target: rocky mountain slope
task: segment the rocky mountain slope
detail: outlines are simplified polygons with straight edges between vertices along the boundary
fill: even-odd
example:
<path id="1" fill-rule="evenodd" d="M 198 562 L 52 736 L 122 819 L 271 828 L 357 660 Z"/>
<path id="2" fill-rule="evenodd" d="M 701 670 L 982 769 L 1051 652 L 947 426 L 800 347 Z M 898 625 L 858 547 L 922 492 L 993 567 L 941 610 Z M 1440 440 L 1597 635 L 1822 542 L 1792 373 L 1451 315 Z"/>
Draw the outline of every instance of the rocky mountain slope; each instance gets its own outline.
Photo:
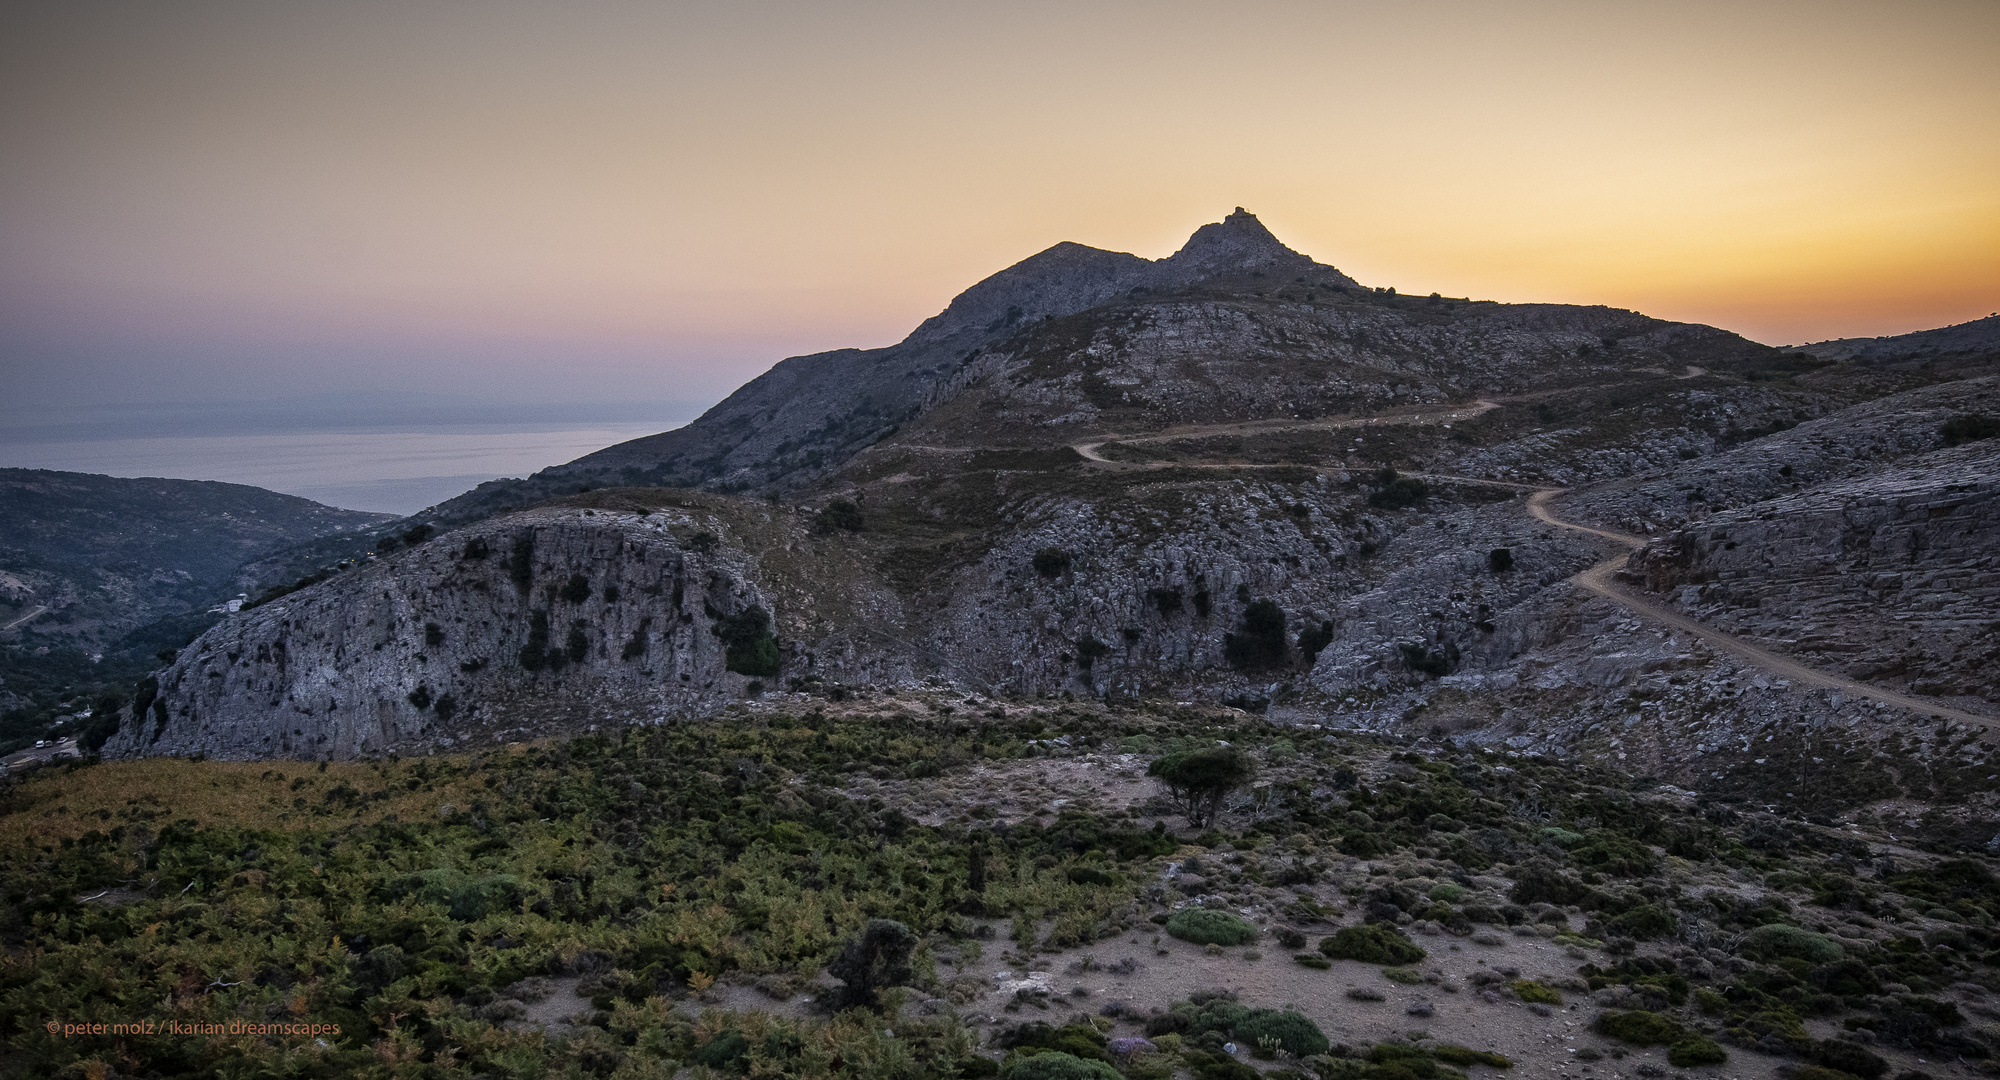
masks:
<path id="1" fill-rule="evenodd" d="M 1836 339 L 1796 347 L 1796 351 L 1810 354 L 1822 359 L 1873 363 L 1906 361 L 1912 359 L 1932 360 L 1967 355 L 1986 355 L 2000 352 L 2000 312 L 1986 318 L 1935 329 L 1884 337 Z"/>
<path id="2" fill-rule="evenodd" d="M 1159 263 L 1063 245 L 976 286 L 896 349 L 788 361 L 691 427 L 549 471 L 531 485 L 442 507 L 432 520 L 464 526 L 228 620 L 182 654 L 110 749 L 122 754 L 340 757 L 706 713 L 750 695 L 929 682 L 994 695 L 1209 699 L 1296 720 L 1610 757 L 1692 783 L 1803 784 L 1747 765 L 1780 750 L 1806 765 L 1950 754 L 2000 710 L 1993 684 L 1994 508 L 1996 367 L 1975 357 L 1858 364 L 1769 349 L 1724 332 L 1605 308 L 1511 305 L 1377 292 L 1292 252 L 1240 211 Z M 1865 689 L 1927 695 L 1958 722 L 1772 676 L 1727 647 L 1731 633 Z M 1699 619 L 1690 633 L 1570 579 L 1624 549 L 1588 528 L 1649 536 L 1625 574 L 1635 597 Z M 860 385 L 895 371 L 905 388 L 888 414 L 857 404 Z M 1897 767 L 1868 793 L 1930 798 L 1923 770 Z M 483 509 L 565 486 L 594 487 L 639 480 L 496 515 Z M 797 442 L 797 424 L 813 416 L 851 419 L 845 433 Z M 1996 811 L 1985 796 L 1958 800 L 1972 831 Z M 1558 487 L 1547 521 L 1529 513 L 1528 494 Z M 704 439 L 728 460 L 684 471 Z M 764 496 L 648 487 L 657 478 Z"/>
<path id="3" fill-rule="evenodd" d="M 220 602 L 235 591 L 237 568 L 247 560 L 331 533 L 360 534 L 394 519 L 390 516 L 344 510 L 246 485 L 162 479 L 130 479 L 42 470 L 0 469 L 0 625 L 13 637 L 102 649 L 133 629 L 159 618 Z"/>

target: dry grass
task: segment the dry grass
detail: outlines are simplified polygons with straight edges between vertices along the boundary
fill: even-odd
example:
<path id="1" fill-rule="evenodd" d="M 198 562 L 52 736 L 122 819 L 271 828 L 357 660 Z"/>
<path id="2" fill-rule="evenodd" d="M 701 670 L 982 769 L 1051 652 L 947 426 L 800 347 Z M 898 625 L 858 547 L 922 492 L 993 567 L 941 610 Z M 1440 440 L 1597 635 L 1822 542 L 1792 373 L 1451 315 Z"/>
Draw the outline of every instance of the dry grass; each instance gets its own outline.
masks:
<path id="1" fill-rule="evenodd" d="M 326 829 L 379 822 L 385 819 L 412 820 L 436 816 L 444 803 L 466 806 L 480 786 L 464 774 L 465 758 L 433 758 L 433 770 L 449 763 L 449 777 L 409 785 L 414 776 L 408 765 L 354 762 L 330 763 L 325 767 L 293 762 L 196 762 L 173 758 L 155 758 L 72 769 L 47 770 L 26 779 L 0 798 L 0 850 L 27 844 L 48 844 L 139 819 L 161 824 L 189 818 L 203 825 Z M 359 793 L 357 797 L 328 802 L 326 793 L 344 785 Z M 366 798 L 385 791 L 385 799 Z"/>

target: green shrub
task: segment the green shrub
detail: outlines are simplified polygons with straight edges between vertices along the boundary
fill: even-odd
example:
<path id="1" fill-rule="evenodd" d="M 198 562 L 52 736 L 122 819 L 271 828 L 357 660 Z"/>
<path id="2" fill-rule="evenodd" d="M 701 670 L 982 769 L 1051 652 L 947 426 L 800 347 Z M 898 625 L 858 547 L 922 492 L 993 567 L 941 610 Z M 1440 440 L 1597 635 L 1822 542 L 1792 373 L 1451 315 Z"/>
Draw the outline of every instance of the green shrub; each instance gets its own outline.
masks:
<path id="1" fill-rule="evenodd" d="M 1859 1079 L 1843 1071 L 1816 1065 L 1803 1068 L 1792 1073 L 1791 1080 L 1857 1080 Z"/>
<path id="2" fill-rule="evenodd" d="M 1405 965 L 1422 961 L 1428 954 L 1398 929 L 1381 923 L 1367 923 L 1343 928 L 1320 942 L 1319 951 L 1325 956 L 1336 959 L 1350 959 L 1366 963 L 1386 965 Z"/>
<path id="3" fill-rule="evenodd" d="M 828 503 L 818 516 L 815 526 L 817 533 L 826 534 L 839 530 L 850 532 L 860 532 L 864 527 L 864 520 L 859 506 L 849 499 L 836 498 Z"/>
<path id="4" fill-rule="evenodd" d="M 1455 904 L 1461 901 L 1468 892 L 1464 887 L 1455 883 L 1446 882 L 1434 886 L 1428 894 L 1431 899 L 1445 903 Z"/>
<path id="5" fill-rule="evenodd" d="M 1889 1062 L 1860 1044 L 1836 1039 L 1815 1043 L 1811 1057 L 1814 1063 L 1868 1080 L 1877 1080 L 1888 1071 Z"/>
<path id="6" fill-rule="evenodd" d="M 1518 905 L 1546 903 L 1562 906 L 1578 903 L 1590 895 L 1590 890 L 1579 881 L 1538 860 L 1520 869 L 1513 875 L 1515 882 L 1509 893 L 1509 900 Z"/>
<path id="7" fill-rule="evenodd" d="M 1963 443 L 2000 436 L 2000 419 L 1982 415 L 1960 415 L 1948 419 L 1940 428 L 1940 434 L 1946 446 L 1956 446 Z"/>
<path id="8" fill-rule="evenodd" d="M 1598 1019 L 1594 1028 L 1602 1035 L 1635 1045 L 1646 1046 L 1663 1045 L 1670 1046 L 1690 1038 L 1691 1034 L 1682 1025 L 1670 1018 L 1646 1010 L 1635 1010 L 1624 1012 L 1605 1012 Z"/>
<path id="9" fill-rule="evenodd" d="M 751 1052 L 749 1041 L 742 1033 L 731 1030 L 717 1035 L 695 1051 L 689 1059 L 692 1063 L 714 1069 L 727 1069 L 739 1072 Z"/>
<path id="10" fill-rule="evenodd" d="M 1295 963 L 1317 970 L 1327 970 L 1331 968 L 1331 961 L 1324 957 L 1309 953 L 1302 953 L 1292 956 Z"/>
<path id="11" fill-rule="evenodd" d="M 1285 615 L 1274 601 L 1259 598 L 1247 604 L 1237 632 L 1225 635 L 1224 648 L 1225 659 L 1234 667 L 1247 671 L 1267 670 L 1282 665 L 1288 654 L 1285 626 Z"/>
<path id="12" fill-rule="evenodd" d="M 1326 1053 L 1330 1044 L 1325 1035 L 1313 1021 L 1297 1012 L 1289 1010 L 1255 1009 L 1235 1025 L 1235 1036 L 1243 1042 L 1268 1049 L 1282 1050 L 1296 1057 L 1304 1057 Z"/>
<path id="13" fill-rule="evenodd" d="M 1377 476 L 1378 488 L 1370 494 L 1368 501 L 1371 506 L 1386 509 L 1398 509 L 1414 506 L 1424 501 L 1429 495 L 1428 487 L 1422 479 L 1401 476 L 1394 469 L 1385 469 Z"/>
<path id="14" fill-rule="evenodd" d="M 1076 642 L 1076 652 L 1080 666 L 1087 671 L 1092 669 L 1094 662 L 1110 652 L 1110 646 L 1090 635 L 1086 634 Z"/>
<path id="15" fill-rule="evenodd" d="M 1400 643 L 1399 648 L 1406 665 L 1412 671 L 1441 676 L 1449 673 L 1455 656 L 1455 646 L 1450 646 L 1444 651 L 1429 650 L 1420 644 L 1410 643 Z"/>
<path id="16" fill-rule="evenodd" d="M 1382 970 L 1382 975 L 1390 981 L 1403 985 L 1420 985 L 1424 981 L 1421 973 L 1413 968 L 1401 967 L 1387 967 Z"/>
<path id="17" fill-rule="evenodd" d="M 1254 926 L 1231 914 L 1200 908 L 1184 908 L 1170 916 L 1165 926 L 1166 932 L 1172 937 L 1200 945 L 1236 946 L 1255 940 L 1258 932 Z"/>
<path id="18" fill-rule="evenodd" d="M 1637 940 L 1650 940 L 1667 935 L 1675 929 L 1676 921 L 1672 915 L 1652 904 L 1641 904 L 1613 918 L 1608 925 L 1612 931 Z"/>
<path id="19" fill-rule="evenodd" d="M 1084 1059 L 1059 1051 L 1051 1050 L 1017 1058 L 1002 1069 L 1000 1075 L 1003 1080 L 1123 1080 L 1121 1074 L 1107 1062 L 1093 1059 Z"/>
<path id="20" fill-rule="evenodd" d="M 1572 849 L 1571 857 L 1574 862 L 1611 875 L 1623 877 L 1639 877 L 1652 873 L 1657 865 L 1657 858 L 1647 845 L 1625 837 L 1603 837 Z"/>
<path id="21" fill-rule="evenodd" d="M 1752 959 L 1767 961 L 1790 957 L 1813 963 L 1830 963 L 1842 959 L 1846 952 L 1838 943 L 1823 935 L 1787 924 L 1769 924 L 1750 931 L 1742 941 L 1739 952 Z"/>
<path id="22" fill-rule="evenodd" d="M 532 582 L 535 541 L 532 530 L 525 530 L 515 536 L 508 562 L 509 579 L 518 587 L 524 589 Z"/>
<path id="23" fill-rule="evenodd" d="M 1668 1061 L 1673 1067 L 1684 1068 L 1720 1064 L 1727 1061 L 1729 1055 L 1718 1044 L 1705 1036 L 1695 1035 L 1671 1044 L 1668 1053 Z"/>
<path id="24" fill-rule="evenodd" d="M 1335 636 L 1333 622 L 1323 621 L 1319 627 L 1309 626 L 1301 630 L 1297 638 L 1298 647 L 1308 664 L 1312 663 L 1316 656 L 1330 644 Z"/>
<path id="25" fill-rule="evenodd" d="M 1496 1052 L 1475 1050 L 1461 1046 L 1447 1044 L 1436 1047 L 1431 1052 L 1431 1056 L 1439 1061 L 1462 1068 L 1476 1064 L 1502 1069 L 1512 1068 L 1514 1064 L 1510 1059 Z"/>
<path id="26" fill-rule="evenodd" d="M 592 591 L 588 580 L 585 575 L 579 573 L 570 575 L 560 593 L 562 599 L 572 604 L 581 604 L 590 597 Z"/>
<path id="27" fill-rule="evenodd" d="M 738 613 L 720 617 L 714 623 L 714 632 L 725 643 L 725 668 L 732 672 L 756 677 L 777 675 L 779 671 L 780 659 L 776 641 L 770 630 L 770 616 L 762 607 L 753 606 Z"/>
<path id="28" fill-rule="evenodd" d="M 1521 1001 L 1533 1004 L 1561 1005 L 1564 1001 L 1558 991 L 1533 980 L 1522 979 L 1509 982 L 1509 987 Z"/>
<path id="29" fill-rule="evenodd" d="M 838 1000 L 842 1007 L 878 1005 L 880 990 L 907 983 L 913 975 L 910 960 L 918 939 L 907 925 L 897 921 L 877 918 L 869 920 L 861 934 L 849 941 L 841 953 L 827 968 L 828 974 L 845 984 Z"/>

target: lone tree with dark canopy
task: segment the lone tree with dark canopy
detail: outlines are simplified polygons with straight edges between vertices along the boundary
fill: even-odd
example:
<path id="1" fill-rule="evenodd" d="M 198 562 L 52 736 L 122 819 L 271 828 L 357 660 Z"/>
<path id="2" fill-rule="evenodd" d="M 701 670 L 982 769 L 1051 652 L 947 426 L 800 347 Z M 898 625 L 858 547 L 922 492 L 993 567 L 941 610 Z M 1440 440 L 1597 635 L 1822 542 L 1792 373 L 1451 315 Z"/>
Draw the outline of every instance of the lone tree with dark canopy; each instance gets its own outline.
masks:
<path id="1" fill-rule="evenodd" d="M 1255 671 L 1276 668 L 1285 662 L 1288 650 L 1285 615 L 1275 602 L 1261 598 L 1251 602 L 1246 606 L 1238 632 L 1225 635 L 1224 651 L 1227 661 L 1239 669 Z"/>
<path id="2" fill-rule="evenodd" d="M 907 984 L 913 976 L 910 959 L 918 941 L 911 929 L 901 922 L 879 918 L 869 920 L 860 935 L 850 940 L 841 953 L 828 967 L 828 974 L 845 985 L 839 994 L 839 1008 L 863 1007 L 874 1008 L 880 1007 L 879 992 L 893 986 Z"/>
<path id="3" fill-rule="evenodd" d="M 1148 775 L 1161 780 L 1176 808 L 1183 813 L 1191 827 L 1200 828 L 1210 824 L 1229 794 L 1249 783 L 1256 773 L 1255 763 L 1242 749 L 1231 746 L 1216 746 L 1162 756 L 1149 766 Z"/>

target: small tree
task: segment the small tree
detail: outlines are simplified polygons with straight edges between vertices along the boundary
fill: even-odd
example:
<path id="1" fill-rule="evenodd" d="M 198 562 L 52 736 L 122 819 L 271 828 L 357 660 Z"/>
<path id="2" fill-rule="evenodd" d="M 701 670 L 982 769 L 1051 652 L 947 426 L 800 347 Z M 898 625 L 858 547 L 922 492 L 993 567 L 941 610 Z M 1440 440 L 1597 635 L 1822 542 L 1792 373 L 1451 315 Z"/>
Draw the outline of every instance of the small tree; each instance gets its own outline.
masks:
<path id="1" fill-rule="evenodd" d="M 1249 783 L 1256 771 L 1254 762 L 1243 750 L 1232 746 L 1217 746 L 1164 756 L 1151 763 L 1147 774 L 1161 781 L 1178 810 L 1182 812 L 1191 827 L 1200 828 L 1209 824 L 1229 794 Z"/>
<path id="2" fill-rule="evenodd" d="M 1283 665 L 1288 653 L 1285 615 L 1275 602 L 1268 599 L 1256 599 L 1246 606 L 1238 632 L 1225 635 L 1224 652 L 1229 663 L 1240 669 L 1249 671 L 1266 670 Z"/>
<path id="3" fill-rule="evenodd" d="M 828 967 L 828 974 L 845 985 L 839 996 L 839 1007 L 880 1007 L 879 994 L 883 989 L 907 983 L 912 977 L 910 960 L 918 941 L 915 935 L 904 923 L 885 919 L 871 919 L 858 937 L 849 940 L 842 952 Z"/>
<path id="4" fill-rule="evenodd" d="M 1328 620 L 1323 622 L 1317 627 L 1307 627 L 1298 634 L 1297 644 L 1307 664 L 1311 665 L 1315 660 L 1317 655 L 1331 643 L 1334 637 L 1334 624 Z"/>
<path id="5" fill-rule="evenodd" d="M 780 668 L 780 656 L 776 640 L 770 629 L 770 614 L 760 607 L 753 606 L 735 614 L 718 617 L 713 630 L 725 643 L 725 668 L 732 672 L 757 677 L 777 675 Z"/>
<path id="6" fill-rule="evenodd" d="M 1414 506 L 1424 501 L 1429 495 L 1428 487 L 1421 479 L 1402 476 L 1391 468 L 1385 468 L 1377 475 L 1378 489 L 1370 495 L 1368 501 L 1371 506 L 1386 509 L 1399 509 Z"/>

